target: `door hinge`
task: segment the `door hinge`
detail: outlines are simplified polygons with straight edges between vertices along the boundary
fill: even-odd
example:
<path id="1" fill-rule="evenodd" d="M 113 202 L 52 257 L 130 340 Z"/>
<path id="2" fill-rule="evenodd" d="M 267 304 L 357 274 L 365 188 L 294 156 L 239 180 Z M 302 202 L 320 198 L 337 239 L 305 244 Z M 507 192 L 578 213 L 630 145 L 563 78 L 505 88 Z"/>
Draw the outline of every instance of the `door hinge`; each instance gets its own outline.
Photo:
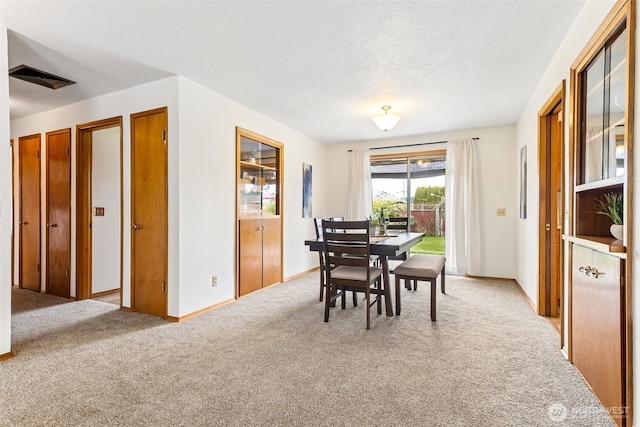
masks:
<path id="1" fill-rule="evenodd" d="M 166 285 L 165 281 L 162 281 L 162 292 L 166 292 Z"/>
<path id="2" fill-rule="evenodd" d="M 40 152 L 38 149 L 37 153 L 37 157 L 39 160 L 40 156 Z"/>
<path id="3" fill-rule="evenodd" d="M 67 269 L 69 268 L 65 269 L 65 277 L 68 278 L 69 276 L 69 269 Z"/>
<path id="4" fill-rule="evenodd" d="M 163 143 L 164 141 L 166 145 L 166 130 L 163 130 L 162 133 L 162 137 Z"/>
<path id="5" fill-rule="evenodd" d="M 40 272 L 40 264 L 37 264 L 37 271 Z"/>
<path id="6" fill-rule="evenodd" d="M 66 147 L 66 153 L 69 157 L 70 155 L 70 147 Z"/>

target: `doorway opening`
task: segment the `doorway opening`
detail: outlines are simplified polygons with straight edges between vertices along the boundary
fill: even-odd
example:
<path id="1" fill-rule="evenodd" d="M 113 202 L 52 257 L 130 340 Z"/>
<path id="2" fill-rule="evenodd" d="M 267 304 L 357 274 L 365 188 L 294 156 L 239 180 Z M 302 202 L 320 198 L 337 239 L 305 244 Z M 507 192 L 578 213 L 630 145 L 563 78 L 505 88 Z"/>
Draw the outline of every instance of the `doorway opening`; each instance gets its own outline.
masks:
<path id="1" fill-rule="evenodd" d="M 122 205 L 122 117 L 116 117 L 77 126 L 76 239 L 76 296 L 77 300 L 93 298 L 122 305 Z"/>
<path id="2" fill-rule="evenodd" d="M 539 242 L 539 273 L 538 314 L 548 318 L 561 337 L 560 346 L 563 347 L 563 282 L 562 267 L 563 263 L 562 234 L 564 215 L 563 179 L 562 174 L 564 145 L 563 120 L 565 83 L 563 80 L 539 112 Z"/>

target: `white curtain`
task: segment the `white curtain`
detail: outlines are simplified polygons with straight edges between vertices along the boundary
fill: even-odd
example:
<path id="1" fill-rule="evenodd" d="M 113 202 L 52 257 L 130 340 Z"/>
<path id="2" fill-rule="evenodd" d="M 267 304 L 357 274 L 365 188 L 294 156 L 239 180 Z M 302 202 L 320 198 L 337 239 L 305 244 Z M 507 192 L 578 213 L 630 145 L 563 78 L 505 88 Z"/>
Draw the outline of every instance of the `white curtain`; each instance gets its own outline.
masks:
<path id="1" fill-rule="evenodd" d="M 365 150 L 353 150 L 350 154 L 350 159 L 348 189 L 348 201 L 347 214 L 346 218 L 349 220 L 363 220 L 368 218 L 372 212 L 372 194 L 369 151 Z"/>
<path id="2" fill-rule="evenodd" d="M 445 244 L 446 270 L 457 274 L 480 274 L 481 257 L 478 194 L 478 179 L 479 175 L 476 157 L 476 142 L 472 139 L 448 141 L 446 158 L 445 193 L 446 208 L 445 213 L 446 222 L 445 229 Z"/>

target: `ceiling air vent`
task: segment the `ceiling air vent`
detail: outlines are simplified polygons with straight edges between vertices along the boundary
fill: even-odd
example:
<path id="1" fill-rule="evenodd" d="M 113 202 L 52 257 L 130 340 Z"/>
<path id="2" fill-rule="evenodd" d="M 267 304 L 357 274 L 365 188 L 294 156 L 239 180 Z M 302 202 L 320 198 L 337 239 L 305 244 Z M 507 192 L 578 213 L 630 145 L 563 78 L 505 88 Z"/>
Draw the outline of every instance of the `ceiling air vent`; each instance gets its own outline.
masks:
<path id="1" fill-rule="evenodd" d="M 58 89 L 76 83 L 76 82 L 36 69 L 25 65 L 20 65 L 9 70 L 9 76 L 29 82 L 52 89 Z"/>

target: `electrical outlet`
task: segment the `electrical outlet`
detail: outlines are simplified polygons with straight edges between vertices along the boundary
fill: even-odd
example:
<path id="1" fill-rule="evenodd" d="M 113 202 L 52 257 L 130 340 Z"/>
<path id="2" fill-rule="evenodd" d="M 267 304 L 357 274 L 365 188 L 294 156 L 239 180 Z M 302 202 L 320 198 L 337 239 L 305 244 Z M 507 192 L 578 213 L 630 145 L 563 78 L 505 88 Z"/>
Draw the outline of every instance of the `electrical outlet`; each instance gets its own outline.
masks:
<path id="1" fill-rule="evenodd" d="M 506 216 L 506 209 L 504 208 L 498 208 L 497 211 L 497 216 Z"/>
<path id="2" fill-rule="evenodd" d="M 217 285 L 217 276 L 212 276 L 212 287 L 216 287 Z"/>

